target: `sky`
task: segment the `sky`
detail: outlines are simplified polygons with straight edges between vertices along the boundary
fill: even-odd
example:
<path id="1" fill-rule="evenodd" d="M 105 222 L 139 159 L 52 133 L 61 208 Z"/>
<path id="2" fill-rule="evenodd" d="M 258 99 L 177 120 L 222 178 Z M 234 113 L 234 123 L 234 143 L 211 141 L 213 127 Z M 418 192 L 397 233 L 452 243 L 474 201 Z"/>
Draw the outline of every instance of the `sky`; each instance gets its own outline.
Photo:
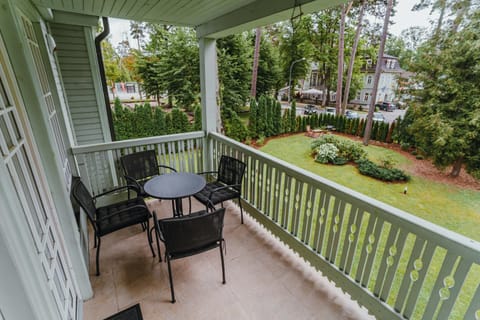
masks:
<path id="1" fill-rule="evenodd" d="M 389 32 L 397 36 L 399 36 L 403 30 L 413 26 L 417 26 L 428 27 L 430 18 L 428 9 L 412 13 L 411 8 L 421 0 L 397 0 L 398 2 L 396 9 L 397 11 L 395 15 L 390 20 L 395 23 L 389 26 Z M 111 18 L 109 20 L 111 32 L 111 42 L 115 48 L 125 37 L 129 37 L 129 42 L 132 47 L 136 47 L 136 41 L 129 36 L 129 23 L 127 20 L 115 19 Z"/>

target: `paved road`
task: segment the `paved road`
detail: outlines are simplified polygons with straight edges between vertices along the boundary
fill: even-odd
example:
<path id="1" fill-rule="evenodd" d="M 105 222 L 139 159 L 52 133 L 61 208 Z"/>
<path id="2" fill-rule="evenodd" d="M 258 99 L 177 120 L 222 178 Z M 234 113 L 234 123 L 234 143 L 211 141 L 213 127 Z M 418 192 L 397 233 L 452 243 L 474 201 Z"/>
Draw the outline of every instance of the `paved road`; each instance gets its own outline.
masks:
<path id="1" fill-rule="evenodd" d="M 397 109 L 392 112 L 382 111 L 380 111 L 384 116 L 387 122 L 390 123 L 394 121 L 399 117 L 403 117 L 405 113 L 405 110 L 403 110 Z M 303 104 L 298 103 L 296 109 L 296 114 L 299 115 L 303 115 L 304 111 L 304 107 L 303 109 L 304 104 Z M 358 112 L 360 118 L 366 118 L 367 114 L 367 112 Z M 288 103 L 284 102 L 283 101 L 282 105 L 282 109 L 286 109 L 290 107 L 289 106 Z M 325 109 L 321 107 L 316 106 L 319 113 Z"/>

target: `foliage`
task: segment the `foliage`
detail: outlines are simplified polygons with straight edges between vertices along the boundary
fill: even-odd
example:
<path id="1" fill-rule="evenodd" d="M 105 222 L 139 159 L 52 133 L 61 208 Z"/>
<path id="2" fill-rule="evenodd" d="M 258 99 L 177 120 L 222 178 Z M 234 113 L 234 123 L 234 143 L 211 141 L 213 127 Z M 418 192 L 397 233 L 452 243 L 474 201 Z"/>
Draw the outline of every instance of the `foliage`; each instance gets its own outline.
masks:
<path id="1" fill-rule="evenodd" d="M 363 147 L 360 143 L 356 142 L 330 134 L 326 134 L 314 140 L 311 144 L 311 149 L 315 155 L 317 152 L 318 148 L 325 144 L 331 144 L 335 146 L 338 151 L 337 156 L 344 159 L 348 161 L 355 161 L 363 158 L 367 155 Z"/>
<path id="2" fill-rule="evenodd" d="M 480 87 L 480 32 L 480 10 L 477 10 L 459 32 L 447 32 L 439 33 L 431 40 L 426 42 L 419 50 L 419 54 L 414 65 L 417 83 L 421 83 L 422 89 L 415 92 L 417 99 L 411 110 L 414 114 L 411 130 L 417 144 L 424 149 L 427 155 L 432 157 L 434 164 L 442 169 L 453 164 L 451 175 L 455 177 L 459 174 L 463 163 L 470 172 L 480 169 L 480 157 L 478 152 L 480 145 Z"/>
<path id="3" fill-rule="evenodd" d="M 217 40 L 218 70 L 220 89 L 221 105 L 232 109 L 237 112 L 246 104 L 250 91 L 251 62 L 246 37 L 242 34 L 238 34 L 225 37 Z"/>
<path id="4" fill-rule="evenodd" d="M 337 156 L 339 151 L 337 147 L 334 144 L 330 143 L 324 143 L 319 146 L 316 150 L 316 154 L 315 161 L 325 164 L 331 162 L 333 162 Z"/>
<path id="5" fill-rule="evenodd" d="M 258 97 L 262 95 L 269 95 L 273 93 L 282 86 L 281 83 L 282 76 L 281 72 L 280 63 L 279 50 L 274 44 L 272 39 L 267 32 L 262 35 L 260 47 L 257 75 L 256 92 Z M 252 37 L 252 44 L 256 40 Z"/>
<path id="6" fill-rule="evenodd" d="M 309 67 L 307 60 L 302 61 L 298 61 L 303 58 L 307 59 L 312 56 L 313 44 L 311 43 L 309 33 L 312 26 L 311 16 L 302 16 L 282 25 L 282 36 L 280 43 L 280 56 L 282 64 L 282 71 L 284 83 L 288 83 L 289 80 L 291 80 L 290 86 L 294 87 L 298 80 L 304 78 L 308 71 Z M 292 68 L 292 63 L 297 61 Z M 293 90 L 292 90 L 292 97 L 294 92 Z"/>
<path id="7" fill-rule="evenodd" d="M 382 166 L 380 166 L 367 159 L 361 159 L 357 161 L 358 169 L 361 174 L 365 175 L 384 181 L 391 181 L 389 182 L 398 181 L 409 181 L 411 177 L 399 169 L 393 168 L 389 168 Z"/>
<path id="8" fill-rule="evenodd" d="M 202 110 L 200 105 L 197 105 L 194 110 L 194 129 L 195 131 L 199 131 L 202 130 Z"/>
<path id="9" fill-rule="evenodd" d="M 224 125 L 225 135 L 235 140 L 240 141 L 245 141 L 248 136 L 248 130 L 243 123 L 237 113 L 233 110 L 229 108 L 222 108 L 222 119 Z"/>
<path id="10" fill-rule="evenodd" d="M 137 105 L 132 109 L 123 106 L 118 98 L 114 102 L 113 119 L 115 134 L 117 140 L 122 140 L 162 135 L 186 132 L 193 130 L 195 126 L 191 126 L 186 113 L 177 108 L 172 109 L 172 112 L 167 114 L 160 108 L 152 108 L 149 103 Z"/>

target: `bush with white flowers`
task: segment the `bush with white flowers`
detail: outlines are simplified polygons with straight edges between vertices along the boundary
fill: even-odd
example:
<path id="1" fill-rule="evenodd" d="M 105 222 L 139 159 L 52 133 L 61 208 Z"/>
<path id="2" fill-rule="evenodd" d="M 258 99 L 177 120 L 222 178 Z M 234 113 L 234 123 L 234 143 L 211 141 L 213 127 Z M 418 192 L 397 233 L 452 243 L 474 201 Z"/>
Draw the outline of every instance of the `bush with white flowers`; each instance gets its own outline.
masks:
<path id="1" fill-rule="evenodd" d="M 316 157 L 315 161 L 322 163 L 326 163 L 333 162 L 337 156 L 339 151 L 337 147 L 334 144 L 330 143 L 326 143 L 321 145 L 320 145 L 317 150 Z"/>

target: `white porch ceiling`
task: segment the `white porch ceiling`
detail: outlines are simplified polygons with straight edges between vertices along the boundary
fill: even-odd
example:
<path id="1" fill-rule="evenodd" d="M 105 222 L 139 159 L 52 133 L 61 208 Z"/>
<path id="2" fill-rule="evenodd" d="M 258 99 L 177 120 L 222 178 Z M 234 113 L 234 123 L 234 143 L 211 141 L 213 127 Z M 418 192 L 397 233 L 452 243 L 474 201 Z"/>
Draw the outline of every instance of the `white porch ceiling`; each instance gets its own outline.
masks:
<path id="1" fill-rule="evenodd" d="M 346 2 L 346 0 L 256 0 L 31 0 L 40 9 L 51 9 L 87 15 L 110 17 L 149 22 L 196 27 L 199 36 L 204 36 L 217 38 L 230 34 L 252 29 L 258 26 L 265 25 L 275 22 L 289 19 L 295 4 L 301 4 L 303 13 L 309 13 L 317 11 Z M 300 12 L 296 8 L 295 13 Z"/>

